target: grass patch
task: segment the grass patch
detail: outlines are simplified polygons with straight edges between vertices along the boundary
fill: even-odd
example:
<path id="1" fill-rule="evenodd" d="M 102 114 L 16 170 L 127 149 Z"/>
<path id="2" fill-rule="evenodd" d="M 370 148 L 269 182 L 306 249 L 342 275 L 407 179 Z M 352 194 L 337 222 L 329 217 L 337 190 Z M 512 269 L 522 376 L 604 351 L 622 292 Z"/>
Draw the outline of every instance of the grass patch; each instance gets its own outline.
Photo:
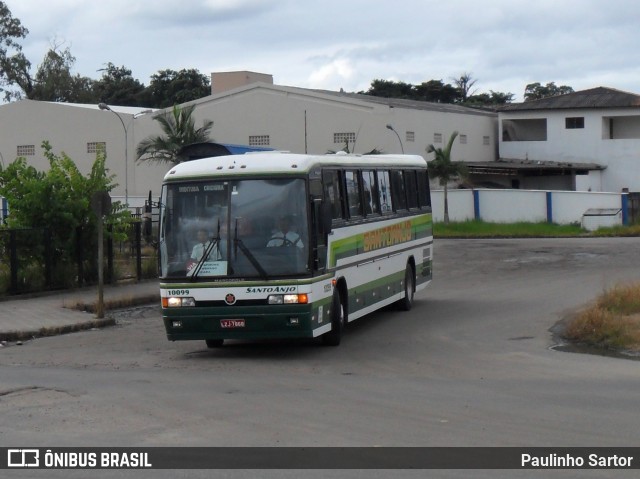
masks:
<path id="1" fill-rule="evenodd" d="M 587 235 L 589 234 L 578 225 L 561 225 L 543 222 L 537 223 L 522 222 L 512 223 L 493 223 L 476 220 L 457 222 L 446 224 L 438 222 L 433 225 L 434 237 L 439 238 L 515 238 L 538 237 L 574 237 Z"/>
<path id="2" fill-rule="evenodd" d="M 640 282 L 628 285 L 621 285 L 606 291 L 598 297 L 593 305 L 577 314 L 570 320 L 563 334 L 564 339 L 584 344 L 617 351 L 640 351 Z"/>
<path id="3" fill-rule="evenodd" d="M 592 233 L 593 236 L 606 237 L 634 236 L 640 236 L 640 224 L 638 223 L 628 226 L 622 226 L 622 225 L 611 227 L 604 228 L 600 228 Z"/>

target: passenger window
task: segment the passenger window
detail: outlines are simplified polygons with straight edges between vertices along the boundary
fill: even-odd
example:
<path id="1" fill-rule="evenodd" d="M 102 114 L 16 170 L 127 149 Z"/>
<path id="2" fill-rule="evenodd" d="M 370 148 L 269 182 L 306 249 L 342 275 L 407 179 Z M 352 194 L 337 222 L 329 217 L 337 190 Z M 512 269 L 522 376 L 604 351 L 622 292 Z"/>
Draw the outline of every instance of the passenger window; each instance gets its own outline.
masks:
<path id="1" fill-rule="evenodd" d="M 378 200 L 379 196 L 378 193 L 378 189 L 376 185 L 376 176 L 374 171 L 366 170 L 362 172 L 364 199 L 364 207 L 366 215 L 373 214 L 379 214 L 380 210 Z"/>
<path id="2" fill-rule="evenodd" d="M 382 214 L 393 212 L 393 206 L 392 201 L 389 175 L 389 171 L 377 170 L 377 177 L 379 192 L 379 201 Z"/>
<path id="3" fill-rule="evenodd" d="M 332 219 L 339 219 L 343 218 L 342 207 L 342 195 L 339 178 L 339 172 L 335 170 L 325 170 L 323 173 L 323 180 L 325 196 L 325 200 L 329 203 L 331 211 Z"/>
<path id="4" fill-rule="evenodd" d="M 391 191 L 394 205 L 396 210 L 407 210 L 407 205 L 403 172 L 399 170 L 392 170 L 391 173 L 392 190 Z"/>
<path id="5" fill-rule="evenodd" d="M 357 171 L 345 171 L 345 177 L 347 197 L 347 203 L 350 217 L 357 217 L 363 215 L 363 207 L 360 194 L 360 183 Z"/>
<path id="6" fill-rule="evenodd" d="M 409 209 L 415 209 L 419 207 L 418 196 L 418 192 L 416 180 L 416 172 L 413 170 L 408 170 L 404 172 L 405 178 L 406 189 L 407 197 L 407 202 Z"/>
<path id="7" fill-rule="evenodd" d="M 418 186 L 418 195 L 420 207 L 431 207 L 430 191 L 428 175 L 426 171 L 421 170 L 417 172 Z"/>

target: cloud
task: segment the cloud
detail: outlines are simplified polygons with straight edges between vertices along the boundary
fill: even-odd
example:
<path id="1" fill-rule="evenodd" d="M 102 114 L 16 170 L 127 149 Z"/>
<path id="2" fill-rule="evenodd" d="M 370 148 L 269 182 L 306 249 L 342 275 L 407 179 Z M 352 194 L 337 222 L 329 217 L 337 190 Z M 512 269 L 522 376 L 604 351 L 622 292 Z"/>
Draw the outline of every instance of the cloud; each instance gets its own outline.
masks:
<path id="1" fill-rule="evenodd" d="M 604 85 L 638 92 L 637 77 L 640 3 L 624 0 L 538 0 L 488 0 L 479 4 L 476 0 L 404 0 L 398 4 L 382 0 L 325 0 L 318 4 L 290 0 L 116 0 L 98 3 L 93 0 L 5 0 L 14 15 L 31 31 L 23 44 L 26 56 L 37 66 L 53 38 L 65 40 L 76 58 L 76 72 L 94 78 L 106 62 L 127 66 L 142 83 L 160 69 L 198 68 L 203 74 L 228 70 L 252 70 L 273 74 L 276 84 L 355 91 L 366 90 L 374 79 L 387 79 L 415 84 L 434 79 L 450 82 L 464 72 L 472 72 L 480 92 L 496 91 L 522 94 L 527 83 L 552 81 L 577 88 L 595 86 L 590 82 L 608 82 Z"/>
<path id="2" fill-rule="evenodd" d="M 307 83 L 312 88 L 335 89 L 335 85 L 339 84 L 344 81 L 350 82 L 354 75 L 354 69 L 347 59 L 337 59 L 315 70 L 310 74 Z"/>

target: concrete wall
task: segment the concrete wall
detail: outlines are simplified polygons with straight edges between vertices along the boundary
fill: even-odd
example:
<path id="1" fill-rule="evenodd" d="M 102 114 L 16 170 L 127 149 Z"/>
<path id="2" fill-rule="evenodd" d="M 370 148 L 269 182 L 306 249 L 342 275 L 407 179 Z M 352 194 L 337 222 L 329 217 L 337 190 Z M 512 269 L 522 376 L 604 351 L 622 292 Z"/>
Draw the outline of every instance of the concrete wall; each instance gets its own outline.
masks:
<path id="1" fill-rule="evenodd" d="M 559 224 L 581 223 L 584 213 L 590 209 L 621 209 L 620 222 L 628 216 L 623 207 L 626 203 L 626 194 L 616 193 L 525 190 L 491 190 L 487 189 L 471 190 L 448 190 L 449 214 L 450 221 L 464 221 L 478 219 L 488 222 L 504 223 L 519 222 L 543 222 L 548 221 Z M 435 222 L 442 222 L 444 217 L 444 197 L 443 190 L 432 190 L 433 217 Z"/>
<path id="2" fill-rule="evenodd" d="M 364 153 L 375 149 L 394 154 L 404 153 L 420 155 L 427 159 L 426 147 L 434 141 L 435 133 L 441 134 L 443 144 L 435 145 L 444 147 L 453 131 L 458 131 L 467 136 L 467 143 L 462 145 L 458 139 L 453 150 L 453 161 L 494 161 L 497 153 L 497 118 L 495 114 L 452 108 L 448 110 L 438 104 L 437 109 L 393 108 L 386 105 L 345 96 L 275 85 L 255 84 L 192 102 L 196 107 L 194 114 L 198 125 L 206 118 L 214 121 L 212 136 L 216 141 L 225 143 L 248 144 L 250 136 L 269 136 L 271 148 L 298 153 L 320 154 L 344 149 L 344 142 L 334 143 L 334 133 L 355 133 L 356 142 L 349 145 L 351 153 Z M 386 124 L 391 124 L 398 135 L 386 128 Z M 489 137 L 489 145 L 484 145 L 484 137 Z"/>

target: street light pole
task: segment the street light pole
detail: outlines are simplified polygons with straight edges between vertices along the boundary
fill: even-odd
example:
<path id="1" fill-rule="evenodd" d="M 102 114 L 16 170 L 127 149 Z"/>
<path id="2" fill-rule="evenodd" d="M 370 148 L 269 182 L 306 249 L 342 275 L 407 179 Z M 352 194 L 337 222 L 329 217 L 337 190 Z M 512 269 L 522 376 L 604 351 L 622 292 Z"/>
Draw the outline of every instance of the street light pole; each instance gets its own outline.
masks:
<path id="1" fill-rule="evenodd" d="M 122 125 L 124 131 L 125 137 L 125 205 L 128 210 L 129 205 L 128 196 L 128 132 L 124 122 L 122 118 L 118 113 L 113 110 L 105 103 L 99 103 L 98 106 L 100 110 L 110 111 L 116 115 L 120 121 Z"/>
<path id="2" fill-rule="evenodd" d="M 391 124 L 387 124 L 386 127 L 386 128 L 394 132 L 396 135 L 400 144 L 401 148 L 402 154 L 404 154 L 404 151 L 402 142 L 400 137 L 398 133 L 393 127 Z"/>

